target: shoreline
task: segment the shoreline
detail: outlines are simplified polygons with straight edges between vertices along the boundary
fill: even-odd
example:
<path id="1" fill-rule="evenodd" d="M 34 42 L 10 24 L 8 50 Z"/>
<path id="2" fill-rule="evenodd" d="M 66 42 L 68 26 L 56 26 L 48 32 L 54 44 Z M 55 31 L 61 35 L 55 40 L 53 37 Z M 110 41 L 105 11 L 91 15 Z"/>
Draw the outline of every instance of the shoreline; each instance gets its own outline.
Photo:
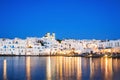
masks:
<path id="1" fill-rule="evenodd" d="M 83 55 L 0 55 L 0 57 L 29 57 L 27 56 L 34 57 L 50 57 L 48 56 L 53 57 L 59 56 L 68 57 L 78 57 L 91 58 L 103 58 L 101 57 L 106 58 L 120 58 L 120 54 L 118 55 L 112 55 L 100 54 L 101 55 L 97 54 L 93 55 L 94 54 L 90 55 L 92 54 L 86 55 L 87 54 Z"/>

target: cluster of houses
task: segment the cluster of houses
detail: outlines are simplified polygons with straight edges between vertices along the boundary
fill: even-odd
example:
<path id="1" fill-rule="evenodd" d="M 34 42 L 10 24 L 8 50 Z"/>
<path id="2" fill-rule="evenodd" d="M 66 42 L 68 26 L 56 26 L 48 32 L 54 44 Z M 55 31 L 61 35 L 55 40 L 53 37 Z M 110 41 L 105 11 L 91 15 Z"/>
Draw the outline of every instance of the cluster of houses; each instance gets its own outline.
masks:
<path id="1" fill-rule="evenodd" d="M 44 37 L 40 38 L 33 37 L 29 37 L 25 39 L 21 39 L 17 38 L 13 39 L 5 39 L 1 38 L 0 41 L 0 55 L 60 55 L 76 53 L 78 54 L 87 53 L 92 53 L 90 52 L 95 53 L 120 53 L 120 40 L 103 40 L 105 41 L 101 40 L 81 40 L 69 39 L 59 40 L 55 38 L 55 33 L 49 34 L 51 33 L 47 33 Z"/>

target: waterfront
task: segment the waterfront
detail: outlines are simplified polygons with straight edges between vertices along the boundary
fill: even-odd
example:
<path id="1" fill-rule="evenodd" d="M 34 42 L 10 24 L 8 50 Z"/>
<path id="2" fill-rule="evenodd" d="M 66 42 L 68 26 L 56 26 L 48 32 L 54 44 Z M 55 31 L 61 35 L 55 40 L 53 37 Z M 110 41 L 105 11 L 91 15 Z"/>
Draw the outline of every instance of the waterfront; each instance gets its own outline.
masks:
<path id="1" fill-rule="evenodd" d="M 90 54 L 91 54 L 95 53 L 96 54 L 92 56 L 95 57 L 100 55 L 98 54 L 102 54 L 106 55 L 106 54 L 110 57 L 119 57 L 120 55 L 119 56 L 120 50 L 120 41 L 119 39 L 115 40 L 97 40 L 93 39 L 89 40 L 89 39 L 84 40 L 83 38 L 83 40 L 79 39 L 78 40 L 76 39 L 64 39 L 62 40 L 56 39 L 55 33 L 49 34 L 51 33 L 47 33 L 46 35 L 45 33 L 45 36 L 37 38 L 38 37 L 28 37 L 25 39 L 16 38 L 12 39 L 8 39 L 0 38 L 0 55 L 12 55 L 23 56 L 23 55 L 27 56 L 29 55 L 36 56 L 41 55 L 39 56 L 48 55 L 77 55 L 75 54 L 85 56 L 81 54 L 88 53 L 84 55 Z"/>
<path id="2" fill-rule="evenodd" d="M 120 78 L 119 73 L 120 75 L 120 59 L 114 59 L 105 57 L 103 58 L 93 58 L 75 57 L 69 57 L 59 56 L 55 56 L 49 57 L 51 56 L 45 57 L 23 57 L 25 56 L 21 57 L 16 56 L 12 57 L 0 57 L 0 80 L 119 80 Z"/>

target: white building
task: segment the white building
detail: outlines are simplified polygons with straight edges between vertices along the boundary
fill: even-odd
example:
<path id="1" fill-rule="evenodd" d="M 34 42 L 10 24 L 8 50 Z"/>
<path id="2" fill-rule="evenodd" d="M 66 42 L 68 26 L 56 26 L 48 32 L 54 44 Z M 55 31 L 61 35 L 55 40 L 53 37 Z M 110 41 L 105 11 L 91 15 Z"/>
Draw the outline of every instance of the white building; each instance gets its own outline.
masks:
<path id="1" fill-rule="evenodd" d="M 3 55 L 49 55 L 64 54 L 68 54 L 72 52 L 80 54 L 83 53 L 92 53 L 90 52 L 96 53 L 97 51 L 97 53 L 101 52 L 105 53 L 106 52 L 116 52 L 120 53 L 120 40 L 111 40 L 107 41 L 95 40 L 96 39 L 90 40 L 83 40 L 67 39 L 63 40 L 59 42 L 59 41 L 55 39 L 55 33 L 49 34 L 51 33 L 47 33 L 44 37 L 40 38 L 33 37 L 29 37 L 25 39 L 21 39 L 17 38 L 13 39 L 0 39 L 0 54 Z"/>
<path id="2" fill-rule="evenodd" d="M 9 55 L 7 54 L 12 55 L 24 55 L 25 54 L 25 50 L 26 42 L 25 40 L 21 40 L 21 39 L 16 38 L 11 40 L 9 39 L 0 39 L 0 53 L 2 54 Z"/>
<path id="3" fill-rule="evenodd" d="M 113 52 L 111 53 L 115 52 L 120 53 L 120 40 L 108 40 L 110 41 L 106 40 L 108 41 L 102 41 L 98 43 L 98 47 L 100 51 L 101 50 L 103 52 Z"/>

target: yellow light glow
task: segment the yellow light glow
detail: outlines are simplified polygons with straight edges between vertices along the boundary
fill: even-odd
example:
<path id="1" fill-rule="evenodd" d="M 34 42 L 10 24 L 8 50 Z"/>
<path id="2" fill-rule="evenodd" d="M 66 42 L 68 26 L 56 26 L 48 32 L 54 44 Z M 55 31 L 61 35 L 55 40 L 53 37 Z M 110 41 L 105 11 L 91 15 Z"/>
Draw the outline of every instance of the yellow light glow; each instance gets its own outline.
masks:
<path id="1" fill-rule="evenodd" d="M 105 54 L 105 57 L 107 57 L 109 56 Z"/>
<path id="2" fill-rule="evenodd" d="M 91 57 L 93 55 L 90 54 L 89 56 Z"/>

